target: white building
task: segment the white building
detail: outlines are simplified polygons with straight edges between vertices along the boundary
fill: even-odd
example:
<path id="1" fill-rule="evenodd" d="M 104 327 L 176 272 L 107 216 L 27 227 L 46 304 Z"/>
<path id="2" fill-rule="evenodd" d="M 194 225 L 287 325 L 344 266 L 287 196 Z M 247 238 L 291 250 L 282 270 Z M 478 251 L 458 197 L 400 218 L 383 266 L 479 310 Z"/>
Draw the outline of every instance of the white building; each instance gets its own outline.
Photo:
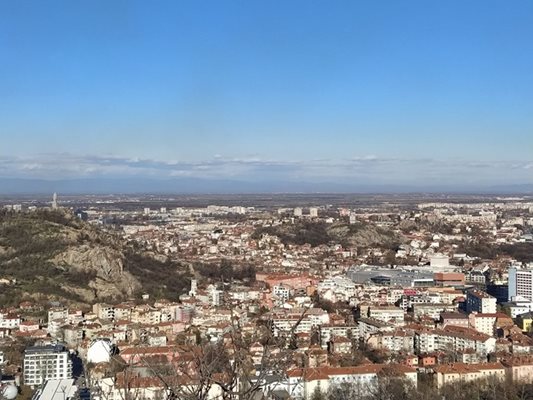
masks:
<path id="1" fill-rule="evenodd" d="M 29 386 L 34 387 L 38 386 L 50 379 L 68 379 L 72 378 L 72 362 L 68 351 L 63 345 L 50 345 L 46 346 L 37 346 L 26 349 L 24 356 L 23 368 L 24 378 L 24 383 Z"/>
<path id="2" fill-rule="evenodd" d="M 414 349 L 417 354 L 430 353 L 437 351 L 456 351 L 473 350 L 477 353 L 484 355 L 494 352 L 496 347 L 496 339 L 484 334 L 468 328 L 454 327 L 450 326 L 443 330 L 436 329 L 416 332 L 414 338 Z"/>
<path id="3" fill-rule="evenodd" d="M 116 378 L 104 378 L 95 382 L 98 388 L 91 394 L 91 398 L 95 400 L 121 400 L 125 398 L 141 400 L 158 400 L 171 398 L 170 388 L 159 378 L 150 376 L 135 376 L 125 380 L 123 373 L 119 373 Z M 184 382 L 180 385 L 178 393 L 180 394 L 178 397 L 194 398 L 199 389 L 191 379 L 187 378 L 183 378 Z M 222 399 L 222 390 L 220 386 L 216 384 L 211 384 L 204 398 L 207 400 L 218 400 Z"/>
<path id="4" fill-rule="evenodd" d="M 197 281 L 196 279 L 192 279 L 191 282 L 191 288 L 189 292 L 189 296 L 196 296 L 198 287 L 197 286 Z"/>
<path id="5" fill-rule="evenodd" d="M 274 286 L 273 289 L 273 295 L 274 295 L 278 298 L 284 301 L 288 300 L 290 297 L 290 288 L 280 283 L 280 284 Z"/>
<path id="6" fill-rule="evenodd" d="M 519 297 L 514 298 L 514 300 L 510 302 L 506 303 L 506 307 L 509 309 L 511 318 L 515 318 L 522 314 L 533 311 L 533 303 L 528 299 L 523 298 L 519 296 Z"/>
<path id="7" fill-rule="evenodd" d="M 510 267 L 508 274 L 508 297 L 509 301 L 513 301 L 515 297 L 522 297 L 527 299 L 533 302 L 533 269 L 524 269 L 516 267 Z"/>
<path id="8" fill-rule="evenodd" d="M 94 314 L 96 314 L 99 319 L 110 320 L 114 320 L 115 318 L 115 308 L 113 305 L 109 305 L 104 303 L 94 303 L 92 309 Z"/>
<path id="9" fill-rule="evenodd" d="M 63 308 L 52 308 L 48 310 L 48 322 L 56 320 L 62 320 L 67 319 L 69 315 L 68 310 L 69 309 Z"/>
<path id="10" fill-rule="evenodd" d="M 209 285 L 207 289 L 207 290 L 209 297 L 209 301 L 212 306 L 220 306 L 222 303 L 222 291 L 217 289 L 214 285 Z"/>
<path id="11" fill-rule="evenodd" d="M 472 312 L 469 316 L 469 323 L 470 327 L 480 332 L 490 336 L 494 336 L 496 332 L 496 323 L 499 318 L 509 318 L 509 322 L 512 323 L 512 321 L 507 315 L 503 314 L 484 314 Z"/>
<path id="12" fill-rule="evenodd" d="M 298 309 L 296 308 L 282 313 L 273 313 L 272 318 L 272 331 L 276 337 L 277 336 L 287 333 L 294 329 L 294 333 L 309 333 L 313 327 L 319 327 L 325 324 L 329 324 L 329 315 L 326 311 L 319 308 L 310 308 L 306 311 L 303 309 Z"/>
<path id="13" fill-rule="evenodd" d="M 350 339 L 359 337 L 359 329 L 357 325 L 348 326 L 346 325 L 321 325 L 320 328 L 320 332 L 321 346 L 326 349 L 328 342 L 334 337 L 341 337 Z"/>
<path id="14" fill-rule="evenodd" d="M 415 369 L 403 365 L 379 364 L 373 364 L 353 367 L 326 367 L 297 369 L 288 371 L 286 380 L 282 382 L 276 382 L 276 388 L 286 390 L 293 399 L 311 399 L 317 387 L 323 393 L 338 385 L 352 384 L 355 390 L 359 389 L 361 395 L 366 394 L 371 390 L 375 388 L 381 373 L 388 370 L 396 376 L 400 376 L 408 380 L 416 389 L 417 385 L 417 373 Z"/>
<path id="15" fill-rule="evenodd" d="M 370 336 L 367 342 L 369 346 L 382 350 L 384 349 L 390 352 L 396 352 L 394 353 L 403 352 L 412 353 L 414 348 L 414 332 L 398 330 L 391 332 L 378 332 Z"/>
<path id="16" fill-rule="evenodd" d="M 457 306 L 452 304 L 434 303 L 417 303 L 413 305 L 413 317 L 418 318 L 425 316 L 435 319 L 435 320 L 439 318 L 442 312 L 453 312 L 457 311 Z"/>
<path id="17" fill-rule="evenodd" d="M 342 300 L 346 301 L 356 294 L 356 286 L 352 280 L 344 276 L 339 275 L 334 277 L 324 279 L 318 283 L 317 288 L 318 292 L 322 294 L 328 290 L 335 295 L 335 300 Z"/>
<path id="18" fill-rule="evenodd" d="M 449 263 L 449 258 L 448 256 L 437 254 L 439 255 L 435 255 L 430 258 L 430 267 L 435 268 L 447 268 L 450 266 Z"/>
<path id="19" fill-rule="evenodd" d="M 489 314 L 497 312 L 496 302 L 496 298 L 491 296 L 485 292 L 478 290 L 471 290 L 467 292 L 467 313 L 474 312 Z"/>
<path id="20" fill-rule="evenodd" d="M 21 321 L 20 317 L 16 315 L 4 314 L 0 313 L 0 328 L 14 329 L 19 327 Z"/>
<path id="21" fill-rule="evenodd" d="M 70 400 L 76 398 L 78 390 L 77 386 L 74 383 L 74 379 L 53 379 L 47 381 L 42 389 L 40 389 L 33 395 L 32 400 Z"/>
<path id="22" fill-rule="evenodd" d="M 92 342 L 89 347 L 87 353 L 87 361 L 94 364 L 103 363 L 109 362 L 113 353 L 114 346 L 109 339 L 97 339 Z"/>
<path id="23" fill-rule="evenodd" d="M 359 333 L 359 339 L 366 340 L 373 334 L 377 332 L 382 332 L 393 331 L 395 327 L 391 324 L 385 323 L 384 322 L 369 318 L 359 318 L 357 322 Z"/>
<path id="24" fill-rule="evenodd" d="M 398 325 L 403 325 L 404 321 L 404 310 L 398 307 L 394 306 L 371 306 L 368 313 L 368 317 L 380 321 L 388 323 L 392 323 Z"/>

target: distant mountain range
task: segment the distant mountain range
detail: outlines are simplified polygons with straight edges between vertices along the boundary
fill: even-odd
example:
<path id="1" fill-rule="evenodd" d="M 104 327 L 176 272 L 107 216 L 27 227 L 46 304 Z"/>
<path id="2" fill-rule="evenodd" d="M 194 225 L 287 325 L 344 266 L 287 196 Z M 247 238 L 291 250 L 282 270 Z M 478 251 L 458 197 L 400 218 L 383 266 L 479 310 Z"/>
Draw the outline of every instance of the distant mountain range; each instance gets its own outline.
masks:
<path id="1" fill-rule="evenodd" d="M 428 185 L 370 184 L 323 182 L 300 182 L 260 181 L 256 182 L 235 180 L 202 179 L 194 178 L 154 179 L 144 178 L 109 178 L 63 179 L 54 180 L 36 179 L 0 178 L 0 194 L 4 195 L 21 194 L 37 194 L 57 192 L 64 194 L 117 194 L 154 193 L 183 194 L 189 193 L 208 194 L 253 193 L 423 193 L 470 193 L 511 194 L 533 194 L 533 184 L 479 186 Z"/>

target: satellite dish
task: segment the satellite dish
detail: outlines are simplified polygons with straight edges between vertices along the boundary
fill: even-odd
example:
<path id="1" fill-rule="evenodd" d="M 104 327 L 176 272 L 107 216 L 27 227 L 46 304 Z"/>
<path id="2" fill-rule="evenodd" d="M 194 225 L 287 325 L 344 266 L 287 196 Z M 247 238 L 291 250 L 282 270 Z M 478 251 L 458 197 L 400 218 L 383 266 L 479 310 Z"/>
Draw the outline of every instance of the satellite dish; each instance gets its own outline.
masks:
<path id="1" fill-rule="evenodd" d="M 18 393 L 18 389 L 15 385 L 11 384 L 8 384 L 1 388 L 1 397 L 2 397 L 7 400 L 13 400 L 17 397 Z"/>

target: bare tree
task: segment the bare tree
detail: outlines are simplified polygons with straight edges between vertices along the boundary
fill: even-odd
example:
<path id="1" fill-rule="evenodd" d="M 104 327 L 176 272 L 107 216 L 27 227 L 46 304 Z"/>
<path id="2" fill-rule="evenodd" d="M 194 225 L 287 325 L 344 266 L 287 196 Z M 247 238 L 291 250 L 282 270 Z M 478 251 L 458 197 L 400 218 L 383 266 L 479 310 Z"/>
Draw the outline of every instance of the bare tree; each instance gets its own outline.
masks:
<path id="1" fill-rule="evenodd" d="M 231 323 L 222 337 L 214 341 L 204 339 L 199 343 L 187 343 L 175 347 L 171 354 L 157 356 L 149 355 L 150 351 L 139 346 L 135 347 L 134 354 L 120 364 L 115 372 L 113 380 L 108 379 L 104 382 L 115 387 L 104 388 L 101 384 L 99 389 L 101 400 L 107 400 L 112 392 L 123 400 L 137 400 L 142 398 L 148 387 L 158 390 L 158 395 L 168 400 L 206 400 L 214 397 L 224 400 L 251 400 L 263 397 L 263 392 L 276 390 L 278 384 L 286 380 L 286 373 L 295 363 L 296 330 L 307 314 L 308 307 L 302 311 L 290 330 L 274 335 L 272 327 L 272 319 L 267 317 L 250 332 L 246 332 L 236 316 L 231 319 Z"/>

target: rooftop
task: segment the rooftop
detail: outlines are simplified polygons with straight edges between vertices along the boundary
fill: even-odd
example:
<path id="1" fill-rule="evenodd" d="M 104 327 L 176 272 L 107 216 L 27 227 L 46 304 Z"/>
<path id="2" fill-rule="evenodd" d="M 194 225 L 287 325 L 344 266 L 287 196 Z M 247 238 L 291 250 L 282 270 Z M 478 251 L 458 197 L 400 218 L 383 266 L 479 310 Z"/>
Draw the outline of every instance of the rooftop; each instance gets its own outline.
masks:
<path id="1" fill-rule="evenodd" d="M 66 347 L 60 344 L 55 344 L 57 345 L 36 346 L 27 348 L 25 351 L 25 354 L 37 354 L 42 353 L 40 354 L 51 353 L 60 353 L 65 352 L 67 351 Z"/>
<path id="2" fill-rule="evenodd" d="M 65 400 L 73 398 L 77 391 L 77 386 L 74 385 L 74 379 L 59 379 L 57 380 L 53 379 L 51 380 L 47 380 L 44 387 L 39 391 L 34 394 L 33 400 Z"/>

